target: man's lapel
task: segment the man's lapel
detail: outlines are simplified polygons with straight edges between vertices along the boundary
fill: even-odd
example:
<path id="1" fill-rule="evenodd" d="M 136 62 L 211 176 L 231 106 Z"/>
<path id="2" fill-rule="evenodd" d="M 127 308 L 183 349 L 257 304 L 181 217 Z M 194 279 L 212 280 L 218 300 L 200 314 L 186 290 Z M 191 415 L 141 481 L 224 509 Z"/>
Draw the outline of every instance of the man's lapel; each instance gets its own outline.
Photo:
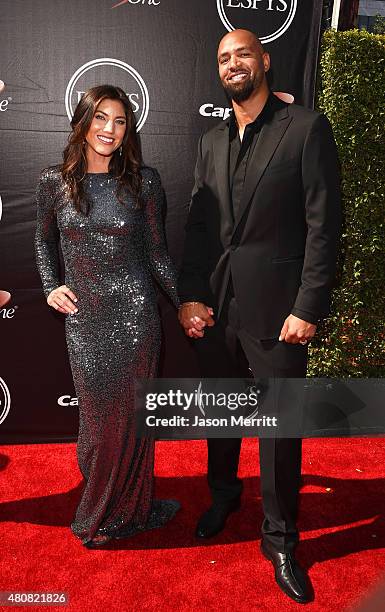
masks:
<path id="1" fill-rule="evenodd" d="M 248 161 L 244 187 L 237 217 L 234 224 L 233 233 L 234 233 L 243 215 L 247 209 L 250 201 L 261 179 L 263 174 L 271 159 L 292 119 L 288 115 L 287 105 L 275 112 L 271 120 L 263 125 L 256 145 Z"/>
<path id="2" fill-rule="evenodd" d="M 219 194 L 219 201 L 223 211 L 224 217 L 228 223 L 232 225 L 234 221 L 230 195 L 229 180 L 229 131 L 227 123 L 223 122 L 218 129 L 213 142 L 215 170 L 217 181 L 217 186 Z"/>

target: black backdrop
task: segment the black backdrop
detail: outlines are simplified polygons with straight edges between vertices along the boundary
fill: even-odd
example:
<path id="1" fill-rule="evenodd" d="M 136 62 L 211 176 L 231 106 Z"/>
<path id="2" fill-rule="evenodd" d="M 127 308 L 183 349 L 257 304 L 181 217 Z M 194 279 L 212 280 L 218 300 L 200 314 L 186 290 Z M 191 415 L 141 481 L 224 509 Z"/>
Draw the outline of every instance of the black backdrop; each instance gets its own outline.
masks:
<path id="1" fill-rule="evenodd" d="M 292 94 L 296 102 L 311 107 L 313 103 L 322 6 L 321 0 L 123 0 L 1 0 L 0 97 L 1 172 L 0 179 L 0 237 L 1 241 L 0 296 L 1 355 L 0 372 L 0 435 L 3 442 L 65 439 L 75 435 L 77 428 L 76 400 L 66 354 L 63 319 L 46 306 L 34 261 L 33 240 L 35 225 L 34 191 L 39 171 L 48 165 L 58 163 L 69 133 L 69 117 L 83 91 L 94 84 L 109 83 L 121 86 L 129 95 L 136 113 L 145 161 L 160 171 L 167 198 L 166 228 L 170 253 L 178 265 L 183 245 L 183 233 L 192 185 L 197 141 L 200 133 L 226 117 L 228 104 L 217 77 L 216 50 L 219 39 L 229 30 L 245 26 L 258 34 L 272 58 L 272 89 Z M 195 376 L 193 353 L 177 326 L 174 312 L 164 297 L 159 296 L 165 337 L 160 375 L 171 376 Z"/>

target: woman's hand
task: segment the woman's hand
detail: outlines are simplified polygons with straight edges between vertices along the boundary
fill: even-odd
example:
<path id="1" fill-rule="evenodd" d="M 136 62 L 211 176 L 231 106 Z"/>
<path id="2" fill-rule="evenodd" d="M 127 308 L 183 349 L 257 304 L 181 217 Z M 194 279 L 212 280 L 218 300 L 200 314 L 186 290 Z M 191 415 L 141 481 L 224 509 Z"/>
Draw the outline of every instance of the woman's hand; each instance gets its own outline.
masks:
<path id="1" fill-rule="evenodd" d="M 47 303 L 52 307 L 59 312 L 66 314 L 74 314 L 78 312 L 78 308 L 73 304 L 78 301 L 76 295 L 65 285 L 56 288 L 48 295 L 47 299 Z"/>
<path id="2" fill-rule="evenodd" d="M 178 315 L 179 321 L 184 329 L 186 335 L 192 338 L 200 338 L 204 336 L 204 327 L 206 326 L 211 327 L 216 323 L 212 317 L 214 313 L 213 309 L 200 302 L 183 302 L 179 308 Z"/>

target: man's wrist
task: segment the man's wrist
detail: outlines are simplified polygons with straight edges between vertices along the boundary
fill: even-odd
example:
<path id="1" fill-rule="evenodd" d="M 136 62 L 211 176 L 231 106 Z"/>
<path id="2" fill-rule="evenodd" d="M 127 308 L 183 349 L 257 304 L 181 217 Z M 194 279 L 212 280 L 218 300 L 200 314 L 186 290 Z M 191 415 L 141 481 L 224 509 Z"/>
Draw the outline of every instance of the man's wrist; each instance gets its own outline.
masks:
<path id="1" fill-rule="evenodd" d="M 311 324 L 318 325 L 319 319 L 318 321 L 318 317 L 314 316 L 314 314 L 304 310 L 297 308 L 294 307 L 291 312 L 292 315 Z"/>
<path id="2" fill-rule="evenodd" d="M 201 305 L 203 303 L 201 302 L 195 301 L 192 301 L 188 302 L 183 302 L 180 306 L 179 308 L 184 308 L 182 307 L 186 306 Z"/>

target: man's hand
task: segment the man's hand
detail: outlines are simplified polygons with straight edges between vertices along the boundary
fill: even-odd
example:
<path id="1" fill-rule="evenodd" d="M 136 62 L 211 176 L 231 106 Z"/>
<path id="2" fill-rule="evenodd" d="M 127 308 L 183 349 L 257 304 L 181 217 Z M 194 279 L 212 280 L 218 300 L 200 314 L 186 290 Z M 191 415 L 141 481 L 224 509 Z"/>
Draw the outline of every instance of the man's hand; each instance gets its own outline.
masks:
<path id="1" fill-rule="evenodd" d="M 64 314 L 74 314 L 78 312 L 78 308 L 74 303 L 78 302 L 76 295 L 65 285 L 63 285 L 58 287 L 51 291 L 47 298 L 47 303 L 58 311 Z"/>
<path id="2" fill-rule="evenodd" d="M 204 327 L 207 326 L 211 327 L 216 323 L 212 317 L 213 313 L 214 315 L 213 309 L 200 302 L 185 302 L 180 306 L 178 314 L 179 321 L 184 329 L 186 334 L 190 337 L 195 338 L 201 338 L 204 334 Z"/>
<path id="3" fill-rule="evenodd" d="M 290 314 L 286 319 L 280 332 L 279 341 L 283 341 L 294 344 L 307 344 L 313 337 L 315 335 L 317 326 Z"/>

